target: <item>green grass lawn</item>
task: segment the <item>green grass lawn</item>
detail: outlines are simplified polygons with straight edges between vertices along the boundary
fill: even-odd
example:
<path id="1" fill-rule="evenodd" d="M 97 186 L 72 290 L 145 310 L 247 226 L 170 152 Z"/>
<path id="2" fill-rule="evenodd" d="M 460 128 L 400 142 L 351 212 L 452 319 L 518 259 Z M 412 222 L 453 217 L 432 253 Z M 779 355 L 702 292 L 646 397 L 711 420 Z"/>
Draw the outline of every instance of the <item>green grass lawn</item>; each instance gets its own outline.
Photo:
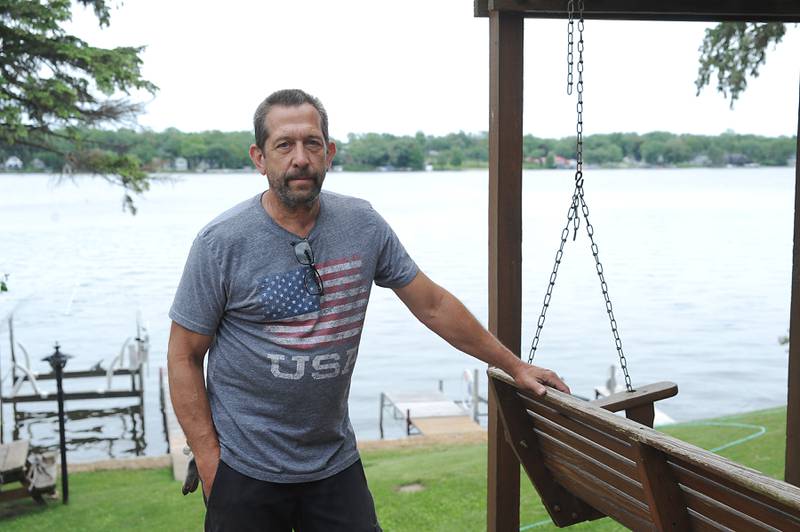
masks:
<path id="1" fill-rule="evenodd" d="M 69 475 L 69 505 L 63 505 L 58 501 L 52 501 L 42 508 L 28 499 L 0 505 L 0 530 L 7 531 L 43 531 L 52 532 L 136 530 L 159 531 L 202 530 L 204 509 L 202 497 L 197 495 L 182 497 L 179 483 L 173 481 L 171 467 L 159 469 L 130 471 L 126 470 L 79 473 Z"/>
<path id="2" fill-rule="evenodd" d="M 486 445 L 471 444 L 363 452 L 362 457 L 381 523 L 385 531 L 479 531 L 485 529 L 486 485 Z M 99 531 L 124 530 L 171 531 L 202 529 L 204 508 L 199 492 L 183 498 L 180 493 L 180 485 L 171 479 L 171 470 L 166 469 L 81 473 L 70 475 L 70 504 L 65 506 L 53 501 L 43 508 L 27 500 L 0 505 L 0 528 L 4 531 Z M 719 451 L 721 455 L 778 478 L 783 476 L 786 411 L 784 407 L 701 422 L 671 426 L 663 431 L 702 447 L 713 449 L 738 440 L 751 439 Z M 521 524 L 523 530 L 555 530 L 523 473 L 522 479 Z M 607 519 L 573 527 L 594 530 L 625 530 Z M 420 485 L 423 490 L 404 492 L 398 488 L 414 484 Z"/>

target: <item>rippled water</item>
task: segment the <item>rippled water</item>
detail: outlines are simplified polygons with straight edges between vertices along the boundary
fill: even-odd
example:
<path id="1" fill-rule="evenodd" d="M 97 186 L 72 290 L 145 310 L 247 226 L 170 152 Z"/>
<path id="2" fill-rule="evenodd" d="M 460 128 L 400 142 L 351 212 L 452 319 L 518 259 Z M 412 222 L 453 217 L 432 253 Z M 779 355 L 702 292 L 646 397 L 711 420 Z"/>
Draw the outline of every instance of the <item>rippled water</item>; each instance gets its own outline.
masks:
<path id="1" fill-rule="evenodd" d="M 793 169 L 592 170 L 587 173 L 587 198 L 634 385 L 669 379 L 679 383 L 680 395 L 663 403 L 663 410 L 680 421 L 786 403 L 787 354 L 776 340 L 788 330 L 792 239 Z M 145 382 L 144 433 L 140 416 L 128 408 L 137 400 L 67 403 L 68 410 L 112 409 L 108 416 L 71 420 L 74 459 L 84 460 L 138 453 L 160 454 L 166 451 L 158 395 L 158 368 L 165 365 L 169 306 L 193 235 L 213 216 L 264 188 L 263 178 L 252 174 L 190 175 L 155 185 L 140 202 L 137 217 L 120 213 L 120 192 L 100 180 L 85 179 L 56 186 L 49 177 L 0 174 L 0 273 L 8 272 L 10 292 L 0 295 L 0 318 L 13 312 L 16 337 L 30 353 L 33 367 L 45 372 L 47 364 L 38 360 L 49 354 L 56 339 L 73 356 L 67 369 L 84 369 L 115 356 L 127 337 L 134 335 L 137 310 L 149 330 L 152 346 Z M 487 321 L 487 171 L 446 173 L 333 173 L 326 182 L 327 189 L 367 198 L 393 226 L 416 261 L 427 274 L 461 298 L 480 320 Z M 455 399 L 464 396 L 463 372 L 481 365 L 454 350 L 415 321 L 390 290 L 374 289 L 350 396 L 351 418 L 360 439 L 377 438 L 378 400 L 381 391 L 433 390 L 442 378 L 445 392 Z M 590 396 L 594 386 L 603 384 L 616 355 L 585 233 L 569 242 L 536 360 L 558 371 L 578 394 Z M 524 174 L 523 351 L 527 354 L 572 190 L 568 171 L 537 171 Z M 21 431 L 45 446 L 54 444 L 53 418 L 37 414 Z M 0 322 L 0 370 L 5 377 L 9 369 L 8 328 Z M 14 424 L 9 406 L 4 407 L 5 434 L 8 439 Z M 55 409 L 54 404 L 37 404 L 20 410 Z M 402 427 L 395 422 L 390 433 L 400 434 Z M 2 382 L 4 394 L 11 387 L 7 379 Z"/>

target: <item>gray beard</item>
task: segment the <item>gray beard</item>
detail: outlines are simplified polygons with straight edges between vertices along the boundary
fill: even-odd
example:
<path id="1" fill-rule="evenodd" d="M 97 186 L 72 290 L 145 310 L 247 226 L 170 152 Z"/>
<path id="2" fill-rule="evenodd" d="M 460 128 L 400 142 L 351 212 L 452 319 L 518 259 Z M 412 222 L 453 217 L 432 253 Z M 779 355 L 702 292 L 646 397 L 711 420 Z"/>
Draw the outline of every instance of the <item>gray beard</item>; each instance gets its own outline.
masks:
<path id="1" fill-rule="evenodd" d="M 325 174 L 314 176 L 314 187 L 310 194 L 302 197 L 298 197 L 292 194 L 288 186 L 289 180 L 283 180 L 282 184 L 274 188 L 278 198 L 285 207 L 293 210 L 299 207 L 310 207 L 319 196 L 321 189 L 321 184 Z"/>

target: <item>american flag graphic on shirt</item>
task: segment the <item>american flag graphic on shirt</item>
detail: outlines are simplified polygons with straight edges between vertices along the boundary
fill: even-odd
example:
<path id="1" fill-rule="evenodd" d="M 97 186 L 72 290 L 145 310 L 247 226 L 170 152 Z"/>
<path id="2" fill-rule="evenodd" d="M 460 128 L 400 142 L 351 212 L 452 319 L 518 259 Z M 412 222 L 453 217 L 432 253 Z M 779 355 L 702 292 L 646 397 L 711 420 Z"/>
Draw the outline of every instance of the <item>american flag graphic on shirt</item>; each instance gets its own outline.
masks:
<path id="1" fill-rule="evenodd" d="M 275 343 L 296 349 L 311 349 L 351 341 L 360 335 L 365 315 L 371 281 L 365 279 L 362 274 L 362 262 L 359 256 L 328 261 L 316 265 L 324 286 L 324 296 L 308 294 L 304 282 L 309 267 L 305 266 L 264 278 L 258 286 L 267 321 L 264 329 Z"/>

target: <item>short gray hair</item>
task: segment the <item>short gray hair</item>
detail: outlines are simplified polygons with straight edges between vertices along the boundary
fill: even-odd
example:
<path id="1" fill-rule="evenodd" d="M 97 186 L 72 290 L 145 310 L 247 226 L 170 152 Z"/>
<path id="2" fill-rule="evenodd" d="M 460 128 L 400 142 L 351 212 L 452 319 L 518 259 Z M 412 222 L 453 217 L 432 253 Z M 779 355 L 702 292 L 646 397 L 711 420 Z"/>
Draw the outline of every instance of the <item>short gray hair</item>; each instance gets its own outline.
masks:
<path id="1" fill-rule="evenodd" d="M 255 141 L 257 146 L 262 150 L 269 135 L 267 128 L 265 119 L 268 113 L 273 106 L 280 106 L 293 107 L 302 105 L 307 103 L 311 105 L 318 111 L 321 121 L 321 128 L 324 140 L 327 145 L 329 141 L 328 128 L 328 118 L 326 110 L 319 99 L 299 89 L 283 89 L 272 93 L 265 100 L 260 103 L 255 112 L 254 117 L 254 123 Z"/>

